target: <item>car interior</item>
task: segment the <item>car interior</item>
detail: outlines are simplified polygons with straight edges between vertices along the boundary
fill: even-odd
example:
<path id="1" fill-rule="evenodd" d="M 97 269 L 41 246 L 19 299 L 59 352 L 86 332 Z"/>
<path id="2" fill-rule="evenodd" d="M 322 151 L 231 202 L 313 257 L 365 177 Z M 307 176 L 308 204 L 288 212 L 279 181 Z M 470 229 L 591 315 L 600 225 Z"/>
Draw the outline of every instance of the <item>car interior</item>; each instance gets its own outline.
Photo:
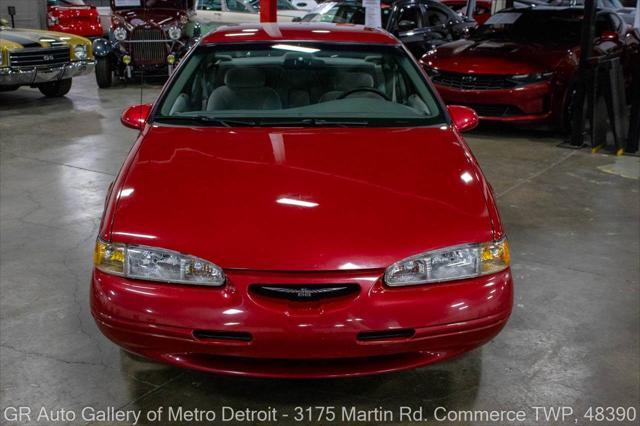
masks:
<path id="1" fill-rule="evenodd" d="M 410 76 L 401 71 L 399 65 L 380 54 L 361 55 L 357 57 L 336 57 L 335 52 L 321 52 L 317 54 L 298 52 L 289 52 L 272 56 L 244 56 L 222 52 L 205 55 L 186 65 L 194 70 L 181 73 L 182 81 L 178 79 L 170 90 L 161 110 L 162 115 L 178 116 L 195 112 L 205 112 L 285 110 L 289 113 L 346 113 L 357 112 L 365 115 L 372 112 L 405 114 L 414 117 L 431 117 L 439 113 L 437 104 L 425 84 L 421 93 Z"/>

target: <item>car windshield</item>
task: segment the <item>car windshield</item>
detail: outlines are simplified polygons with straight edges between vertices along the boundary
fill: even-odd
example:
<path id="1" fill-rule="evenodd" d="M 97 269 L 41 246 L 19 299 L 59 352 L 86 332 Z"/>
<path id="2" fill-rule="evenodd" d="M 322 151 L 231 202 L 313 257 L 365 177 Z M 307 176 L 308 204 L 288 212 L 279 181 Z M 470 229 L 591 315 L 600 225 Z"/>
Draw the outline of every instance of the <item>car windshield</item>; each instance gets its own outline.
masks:
<path id="1" fill-rule="evenodd" d="M 477 40 L 497 39 L 532 43 L 553 44 L 567 44 L 572 45 L 580 41 L 582 17 L 578 11 L 571 10 L 567 12 L 550 10 L 540 11 L 524 11 L 512 10 L 495 14 L 490 18 L 471 35 L 470 39 Z"/>
<path id="2" fill-rule="evenodd" d="M 167 123 L 194 122 L 215 125 L 239 124 L 256 125 L 318 125 L 324 123 L 394 126 L 441 124 L 445 122 L 443 111 L 416 64 L 401 47 L 391 45 L 281 42 L 277 43 L 225 44 L 199 47 L 188 59 L 170 85 L 155 111 L 154 120 Z"/>
<path id="3" fill-rule="evenodd" d="M 113 0 L 113 5 L 117 8 L 137 8 L 144 7 L 148 8 L 171 9 L 185 9 L 188 7 L 187 0 Z"/>

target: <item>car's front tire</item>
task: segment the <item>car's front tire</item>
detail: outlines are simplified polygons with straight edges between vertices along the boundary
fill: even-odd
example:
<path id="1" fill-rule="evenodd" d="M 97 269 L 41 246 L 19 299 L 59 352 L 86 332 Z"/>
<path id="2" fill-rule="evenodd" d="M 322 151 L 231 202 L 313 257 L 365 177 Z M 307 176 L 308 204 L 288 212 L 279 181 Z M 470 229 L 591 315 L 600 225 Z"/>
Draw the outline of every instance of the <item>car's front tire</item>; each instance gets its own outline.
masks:
<path id="1" fill-rule="evenodd" d="M 66 95 L 70 91 L 72 84 L 72 79 L 68 78 L 70 79 L 66 79 L 53 82 L 45 83 L 38 85 L 40 92 L 47 97 L 61 97 Z"/>
<path id="2" fill-rule="evenodd" d="M 108 88 L 112 86 L 113 75 L 110 61 L 108 57 L 103 57 L 97 58 L 95 70 L 97 83 L 100 88 Z"/>

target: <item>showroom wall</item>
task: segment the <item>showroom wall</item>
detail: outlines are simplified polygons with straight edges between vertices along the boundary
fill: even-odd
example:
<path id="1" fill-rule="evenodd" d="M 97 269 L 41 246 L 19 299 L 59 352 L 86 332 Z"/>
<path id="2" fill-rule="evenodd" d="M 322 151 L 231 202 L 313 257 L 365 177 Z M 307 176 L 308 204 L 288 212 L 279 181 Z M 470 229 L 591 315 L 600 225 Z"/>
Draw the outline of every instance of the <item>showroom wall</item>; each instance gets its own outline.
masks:
<path id="1" fill-rule="evenodd" d="M 9 14 L 9 7 L 15 7 L 15 11 L 16 13 L 14 17 L 15 26 L 23 28 L 46 28 L 46 0 L 0 0 L 0 17 L 6 19 L 11 23 L 11 18 Z"/>

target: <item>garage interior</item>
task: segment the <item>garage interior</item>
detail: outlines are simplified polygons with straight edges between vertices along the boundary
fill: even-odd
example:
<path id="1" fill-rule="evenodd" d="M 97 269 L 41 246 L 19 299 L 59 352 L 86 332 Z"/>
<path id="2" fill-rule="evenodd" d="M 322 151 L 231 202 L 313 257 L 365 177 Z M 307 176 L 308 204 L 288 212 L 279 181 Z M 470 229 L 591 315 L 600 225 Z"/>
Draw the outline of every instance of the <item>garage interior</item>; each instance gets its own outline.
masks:
<path id="1" fill-rule="evenodd" d="M 363 410 L 404 406 L 419 407 L 430 413 L 440 405 L 452 410 L 507 410 L 525 406 L 637 406 L 640 389 L 640 157 L 561 147 L 567 137 L 550 129 L 484 123 L 464 136 L 493 188 L 511 247 L 515 295 L 512 315 L 505 329 L 489 344 L 455 359 L 417 369 L 381 375 L 341 379 L 290 380 L 231 377 L 190 371 L 150 362 L 119 349 L 98 332 L 88 304 L 93 252 L 107 191 L 136 139 L 138 132 L 121 126 L 120 115 L 126 106 L 154 101 L 162 89 L 160 83 L 118 84 L 106 91 L 97 88 L 94 74 L 75 78 L 71 92 L 64 98 L 44 98 L 36 88 L 0 93 L 0 367 L 1 387 L 0 406 L 44 406 L 78 411 L 88 407 L 144 411 L 166 406 L 200 409 L 224 406 L 262 410 L 270 408 L 291 412 L 297 406 L 355 406 Z M 291 418 L 278 424 L 298 424 Z M 380 424 L 375 419 L 358 424 Z"/>
<path id="2" fill-rule="evenodd" d="M 454 360 L 410 371 L 362 378 L 315 380 L 283 380 L 236 378 L 186 371 L 128 356 L 99 333 L 89 312 L 88 297 L 92 252 L 107 189 L 136 138 L 136 132 L 125 128 L 118 121 L 124 105 L 140 103 L 140 87 L 119 85 L 108 91 L 99 91 L 92 75 L 78 78 L 66 99 L 44 99 L 35 88 L 0 94 L 1 176 L 1 336 L 2 405 L 31 405 L 35 400 L 46 406 L 80 410 L 84 406 L 146 409 L 163 404 L 195 409 L 224 405 L 253 408 L 292 408 L 299 405 L 355 405 L 363 409 L 403 405 L 457 409 L 506 409 L 526 404 L 573 405 L 595 400 L 604 405 L 634 405 L 638 400 L 640 335 L 638 278 L 639 274 L 640 159 L 630 156 L 617 156 L 557 148 L 561 136 L 545 131 L 485 125 L 465 136 L 495 191 L 512 248 L 516 289 L 513 314 L 504 331 L 486 346 Z M 159 85 L 144 85 L 143 101 L 151 102 L 161 90 Z"/>

